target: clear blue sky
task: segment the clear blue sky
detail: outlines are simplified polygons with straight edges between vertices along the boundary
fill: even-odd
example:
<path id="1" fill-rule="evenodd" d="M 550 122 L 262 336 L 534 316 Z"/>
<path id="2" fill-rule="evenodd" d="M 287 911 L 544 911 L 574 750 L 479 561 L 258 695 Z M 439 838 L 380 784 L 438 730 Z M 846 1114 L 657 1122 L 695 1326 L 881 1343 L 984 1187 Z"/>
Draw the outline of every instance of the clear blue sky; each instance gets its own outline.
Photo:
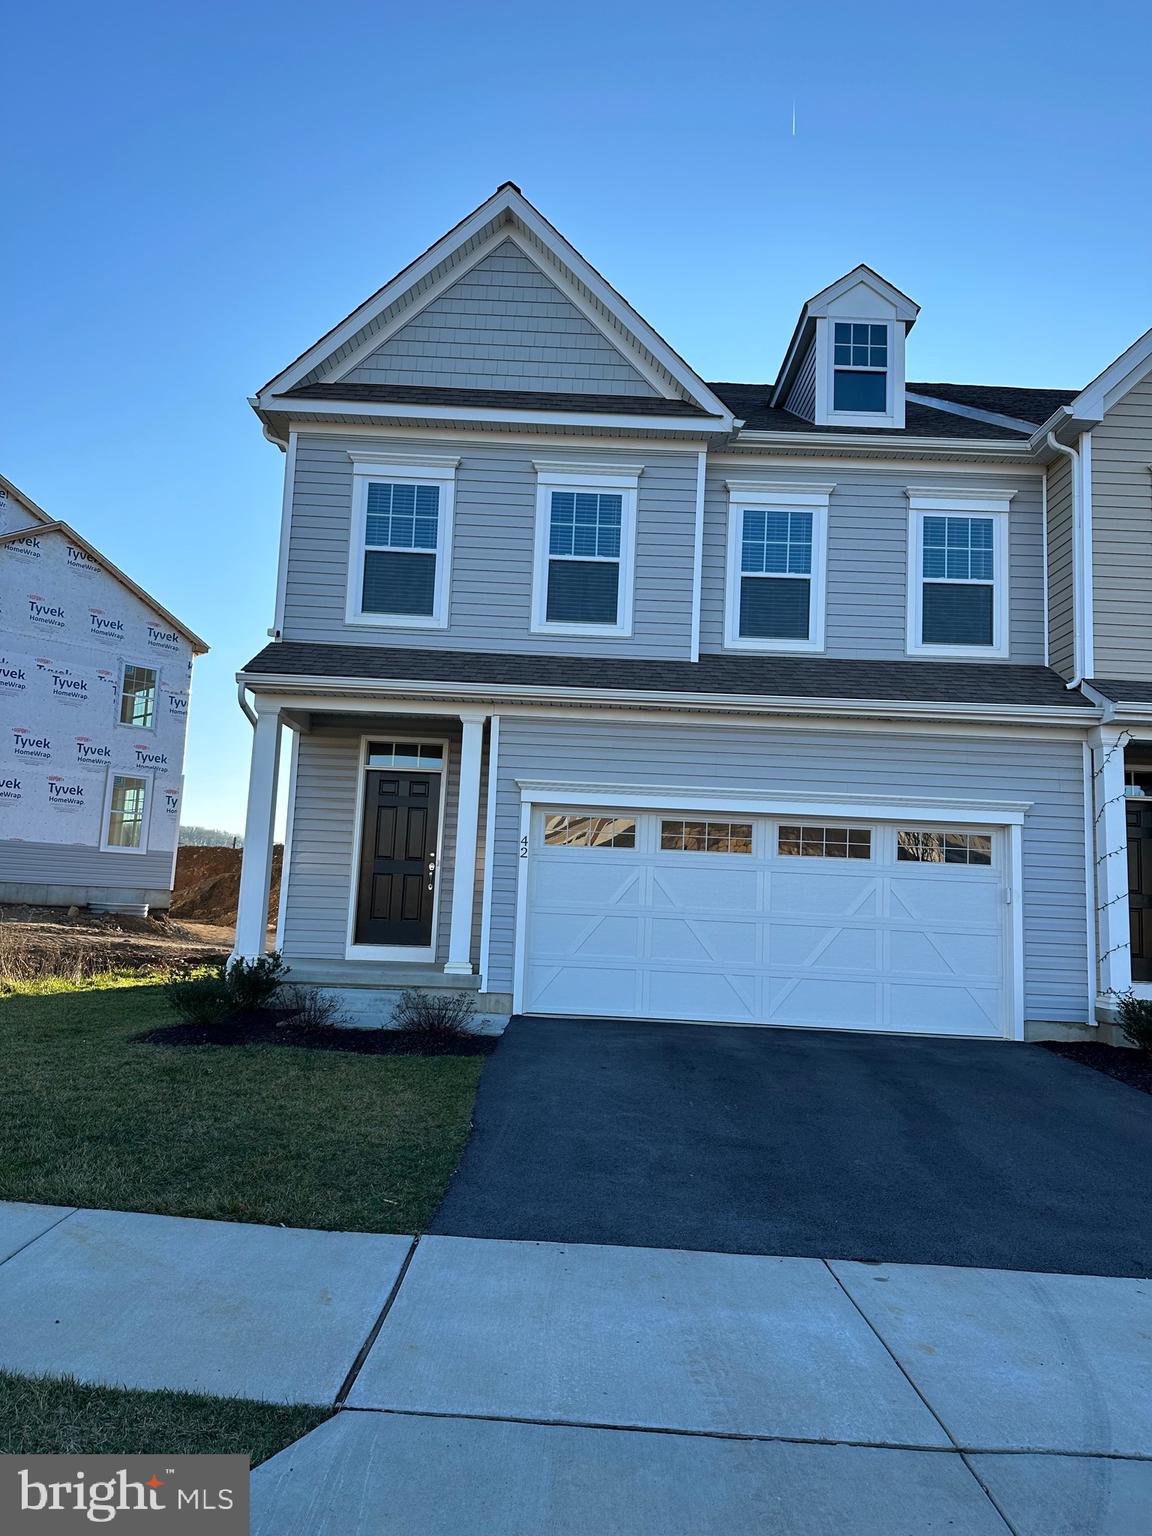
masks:
<path id="1" fill-rule="evenodd" d="M 247 3 L 66 4 L 10 7 L 6 15 L 0 255 L 0 469 L 49 511 L 73 523 L 213 645 L 195 676 L 184 819 L 241 828 L 249 741 L 232 680 L 271 623 L 283 457 L 263 439 L 246 397 L 506 179 L 512 179 L 706 378 L 771 380 L 803 298 L 861 260 L 877 268 L 924 306 L 908 355 L 912 378 L 1072 387 L 1085 382 L 1152 322 L 1150 26 L 1146 3 L 886 4 L 587 3 L 574 11 L 524 0 L 487 4 Z"/>

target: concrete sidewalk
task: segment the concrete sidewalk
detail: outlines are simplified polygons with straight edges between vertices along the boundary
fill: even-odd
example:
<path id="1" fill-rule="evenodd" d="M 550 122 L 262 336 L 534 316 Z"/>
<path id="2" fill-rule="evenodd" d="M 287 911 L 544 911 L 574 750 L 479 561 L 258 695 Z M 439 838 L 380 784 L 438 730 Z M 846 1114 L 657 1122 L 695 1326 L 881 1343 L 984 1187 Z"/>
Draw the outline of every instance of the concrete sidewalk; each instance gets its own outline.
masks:
<path id="1" fill-rule="evenodd" d="M 600 1528 L 619 1536 L 699 1536 L 765 1531 L 785 1536 L 1004 1536 L 1145 1536 L 1152 1527 L 1152 1281 L 443 1237 L 421 1239 L 301 1231 L 120 1213 L 0 1205 L 0 1367 L 110 1382 L 332 1404 L 347 1391 L 347 1409 L 253 1474 L 253 1536 L 367 1536 L 385 1528 L 404 1536 L 581 1536 Z"/>

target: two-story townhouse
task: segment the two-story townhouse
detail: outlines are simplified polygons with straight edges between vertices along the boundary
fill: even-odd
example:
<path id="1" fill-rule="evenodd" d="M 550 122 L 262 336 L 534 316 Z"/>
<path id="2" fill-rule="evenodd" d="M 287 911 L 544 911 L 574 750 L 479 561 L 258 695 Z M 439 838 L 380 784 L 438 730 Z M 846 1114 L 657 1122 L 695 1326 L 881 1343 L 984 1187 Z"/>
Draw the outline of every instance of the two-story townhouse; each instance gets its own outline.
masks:
<path id="1" fill-rule="evenodd" d="M 1127 806 L 1139 856 L 1149 817 L 1125 786 L 1152 785 L 1135 737 L 1152 742 L 1152 673 L 1146 591 L 1152 557 L 1152 335 L 1082 392 L 907 382 L 905 357 L 918 306 L 868 267 L 860 266 L 806 303 L 774 383 L 706 383 L 509 183 L 259 391 L 251 404 L 287 461 L 274 638 L 238 677 L 255 733 L 236 953 L 262 949 L 281 738 L 290 735 L 288 843 L 277 941 L 299 980 L 346 988 L 469 986 L 495 1011 L 771 1024 L 1016 1038 L 1084 1030 L 1150 950 L 1128 948 L 1128 910 L 1152 899 L 1146 855 L 1130 902 L 1124 878 Z"/>

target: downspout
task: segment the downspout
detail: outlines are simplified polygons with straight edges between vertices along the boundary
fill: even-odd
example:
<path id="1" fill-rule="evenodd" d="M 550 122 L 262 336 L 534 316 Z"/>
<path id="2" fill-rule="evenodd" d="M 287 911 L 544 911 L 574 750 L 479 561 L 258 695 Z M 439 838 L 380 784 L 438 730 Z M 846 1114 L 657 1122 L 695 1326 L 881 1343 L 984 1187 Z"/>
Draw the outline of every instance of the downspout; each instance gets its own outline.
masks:
<path id="1" fill-rule="evenodd" d="M 257 716 L 249 704 L 246 697 L 246 685 L 242 678 L 237 681 L 237 694 L 239 706 L 253 728 L 257 726 Z"/>
<path id="2" fill-rule="evenodd" d="M 1047 444 L 1052 450 L 1065 456 L 1070 460 L 1073 520 L 1074 656 L 1074 679 L 1066 683 L 1068 691 L 1079 691 L 1085 677 L 1085 641 L 1084 626 L 1089 618 L 1084 595 L 1085 565 L 1084 550 L 1083 503 L 1080 455 L 1078 451 L 1059 442 L 1054 431 L 1049 430 L 1046 437 Z"/>

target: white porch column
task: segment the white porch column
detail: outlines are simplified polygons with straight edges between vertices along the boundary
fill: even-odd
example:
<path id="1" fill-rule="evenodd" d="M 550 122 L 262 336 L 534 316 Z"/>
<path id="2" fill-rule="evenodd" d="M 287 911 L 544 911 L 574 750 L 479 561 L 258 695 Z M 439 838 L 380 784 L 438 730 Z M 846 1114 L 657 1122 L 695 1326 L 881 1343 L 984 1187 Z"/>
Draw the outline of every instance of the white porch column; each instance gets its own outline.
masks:
<path id="1" fill-rule="evenodd" d="M 474 971 L 470 957 L 474 903 L 474 891 L 477 855 L 483 732 L 486 713 L 480 710 L 463 710 L 458 713 L 462 723 L 462 739 L 460 752 L 455 854 L 454 859 L 449 956 L 444 968 L 447 974 L 471 975 Z"/>
<path id="2" fill-rule="evenodd" d="M 1102 725 L 1091 732 L 1091 758 L 1093 773 L 1094 850 L 1089 853 L 1095 862 L 1097 945 L 1098 1002 L 1108 1003 L 1108 994 L 1126 992 L 1132 985 L 1124 755 L 1124 747 L 1131 733 L 1115 726 Z"/>
<path id="3" fill-rule="evenodd" d="M 279 708 L 258 712 L 254 729 L 235 942 L 233 957 L 253 958 L 265 952 L 271 879 L 274 829 L 281 737 Z"/>

